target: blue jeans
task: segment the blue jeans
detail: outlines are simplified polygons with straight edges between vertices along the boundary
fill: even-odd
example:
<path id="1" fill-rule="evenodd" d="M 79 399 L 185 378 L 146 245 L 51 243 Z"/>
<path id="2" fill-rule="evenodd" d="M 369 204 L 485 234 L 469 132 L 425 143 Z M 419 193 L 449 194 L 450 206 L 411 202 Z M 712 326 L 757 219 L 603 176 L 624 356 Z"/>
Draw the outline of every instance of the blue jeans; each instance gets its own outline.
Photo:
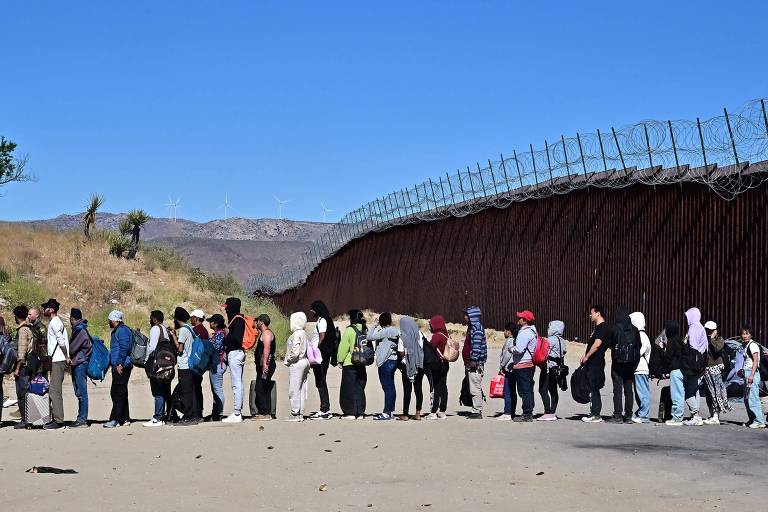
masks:
<path id="1" fill-rule="evenodd" d="M 88 406 L 87 373 L 87 363 L 82 363 L 72 368 L 71 370 L 74 393 L 78 401 L 78 410 L 77 421 L 82 423 L 87 422 L 88 416 Z"/>
<path id="2" fill-rule="evenodd" d="M 764 424 L 764 417 L 761 404 L 759 397 L 759 391 L 760 375 L 759 370 L 755 369 L 753 383 L 751 386 L 747 387 L 747 382 L 746 380 L 750 373 L 751 370 L 744 369 L 745 376 L 744 391 L 744 402 L 750 422 L 757 424 Z"/>
<path id="3" fill-rule="evenodd" d="M 672 403 L 672 419 L 679 421 L 683 420 L 685 397 L 685 389 L 684 384 L 685 380 L 681 370 L 677 369 L 670 372 L 670 391 Z"/>
<path id="4" fill-rule="evenodd" d="M 504 371 L 505 380 L 504 385 L 504 414 L 513 416 L 515 413 L 517 402 L 517 394 L 514 371 Z"/>
<path id="5" fill-rule="evenodd" d="M 637 418 L 644 419 L 649 419 L 650 401 L 649 379 L 649 375 L 645 374 L 634 374 L 635 393 L 635 397 L 638 408 L 635 414 Z"/>
<path id="6" fill-rule="evenodd" d="M 522 403 L 523 416 L 530 416 L 533 414 L 534 404 L 534 367 L 528 368 L 520 368 L 514 370 L 516 384 Z"/>
<path id="7" fill-rule="evenodd" d="M 166 415 L 166 409 L 170 409 L 171 386 L 171 382 L 158 381 L 157 379 L 150 379 L 150 386 L 154 401 L 154 411 L 153 418 L 158 421 L 165 421 Z"/>
<path id="8" fill-rule="evenodd" d="M 394 379 L 397 366 L 397 360 L 387 360 L 383 365 L 378 368 L 379 377 L 385 397 L 384 404 L 384 408 L 383 412 L 386 414 L 391 414 L 395 411 L 396 397 L 396 389 Z"/>
<path id="9" fill-rule="evenodd" d="M 209 372 L 211 389 L 213 397 L 212 417 L 215 418 L 220 417 L 223 413 L 223 411 L 225 400 L 223 385 L 223 376 L 228 366 L 224 363 L 218 363 L 216 372 Z"/>

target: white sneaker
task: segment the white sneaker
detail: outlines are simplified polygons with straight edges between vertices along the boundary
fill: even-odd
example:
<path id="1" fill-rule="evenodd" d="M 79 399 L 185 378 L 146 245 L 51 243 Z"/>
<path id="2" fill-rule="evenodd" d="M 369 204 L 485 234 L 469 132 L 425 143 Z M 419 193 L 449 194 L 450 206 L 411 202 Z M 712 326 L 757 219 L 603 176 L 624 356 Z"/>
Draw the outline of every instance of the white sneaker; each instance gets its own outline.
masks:
<path id="1" fill-rule="evenodd" d="M 703 424 L 706 425 L 720 425 L 720 421 L 718 415 L 713 415 L 712 417 L 705 420 L 703 420 Z"/>
<path id="2" fill-rule="evenodd" d="M 502 415 L 497 417 L 496 420 L 499 421 L 512 421 L 512 416 L 507 414 L 502 414 Z"/>
<path id="3" fill-rule="evenodd" d="M 766 428 L 766 427 L 765 423 L 757 423 L 753 422 L 753 423 L 749 425 L 749 428 L 754 429 L 762 429 Z"/>
<path id="4" fill-rule="evenodd" d="M 676 419 L 670 419 L 665 422 L 665 425 L 670 426 L 683 426 L 684 422 L 682 420 Z"/>
<path id="5" fill-rule="evenodd" d="M 423 419 L 428 420 L 438 420 L 439 418 L 440 417 L 436 414 L 429 414 Z"/>
<path id="6" fill-rule="evenodd" d="M 243 421 L 242 415 L 238 415 L 232 414 L 222 420 L 222 423 L 242 423 Z"/>
<path id="7" fill-rule="evenodd" d="M 448 418 L 447 414 L 442 412 L 441 412 L 437 414 L 439 420 L 447 420 Z"/>
<path id="8" fill-rule="evenodd" d="M 704 425 L 704 423 L 702 419 L 699 415 L 695 415 L 689 420 L 682 422 L 686 426 L 700 426 Z"/>
<path id="9" fill-rule="evenodd" d="M 301 415 L 292 415 L 292 416 L 286 419 L 285 421 L 290 422 L 302 422 L 304 421 L 304 417 Z"/>
<path id="10" fill-rule="evenodd" d="M 153 419 L 144 423 L 143 424 L 144 427 L 159 427 L 165 425 L 165 422 L 153 418 Z"/>
<path id="11" fill-rule="evenodd" d="M 310 420 L 329 420 L 333 418 L 333 414 L 329 411 L 324 413 L 318 411 L 309 417 Z"/>
<path id="12" fill-rule="evenodd" d="M 17 399 L 13 399 L 9 398 L 5 400 L 2 405 L 3 408 L 8 408 L 18 404 L 18 400 Z"/>
<path id="13" fill-rule="evenodd" d="M 537 421 L 547 422 L 548 421 L 557 421 L 558 417 L 554 414 L 545 414 L 536 419 L 538 420 Z"/>
<path id="14" fill-rule="evenodd" d="M 603 422 L 603 421 L 602 417 L 598 416 L 587 416 L 582 418 L 582 421 L 586 423 L 598 423 Z"/>

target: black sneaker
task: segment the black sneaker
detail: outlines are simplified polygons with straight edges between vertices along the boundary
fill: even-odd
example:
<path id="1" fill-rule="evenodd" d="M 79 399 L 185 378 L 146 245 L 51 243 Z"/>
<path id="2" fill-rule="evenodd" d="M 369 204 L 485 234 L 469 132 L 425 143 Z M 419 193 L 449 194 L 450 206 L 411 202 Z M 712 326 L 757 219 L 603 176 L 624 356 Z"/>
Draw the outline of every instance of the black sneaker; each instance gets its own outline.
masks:
<path id="1" fill-rule="evenodd" d="M 606 420 L 606 422 L 616 424 L 623 424 L 624 422 L 624 418 L 620 415 L 613 415 L 613 416 Z"/>
<path id="2" fill-rule="evenodd" d="M 472 413 L 465 417 L 468 419 L 474 420 L 483 419 L 482 413 Z"/>
<path id="3" fill-rule="evenodd" d="M 623 423 L 626 424 L 634 424 L 634 423 L 631 416 L 624 416 L 623 419 Z"/>
<path id="4" fill-rule="evenodd" d="M 28 427 L 26 423 L 22 422 L 18 422 L 14 424 L 13 428 L 17 430 L 23 429 L 27 429 Z"/>
<path id="5" fill-rule="evenodd" d="M 523 415 L 521 416 L 515 417 L 513 421 L 516 422 L 520 423 L 529 422 L 533 422 L 533 418 L 532 415 Z"/>
<path id="6" fill-rule="evenodd" d="M 56 430 L 64 428 L 65 427 L 61 424 L 54 422 L 50 422 L 46 424 L 43 427 L 44 430 Z"/>
<path id="7" fill-rule="evenodd" d="M 71 424 L 69 428 L 85 428 L 89 426 L 88 422 L 86 421 L 76 421 Z"/>

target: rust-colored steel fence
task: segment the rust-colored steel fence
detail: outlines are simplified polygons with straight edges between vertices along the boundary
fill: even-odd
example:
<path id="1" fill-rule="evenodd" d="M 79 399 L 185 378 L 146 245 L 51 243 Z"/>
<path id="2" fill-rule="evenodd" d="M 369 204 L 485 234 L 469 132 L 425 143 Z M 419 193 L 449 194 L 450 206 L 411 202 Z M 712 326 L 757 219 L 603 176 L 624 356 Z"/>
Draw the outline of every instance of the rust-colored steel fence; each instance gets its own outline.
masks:
<path id="1" fill-rule="evenodd" d="M 621 189 L 585 189 L 558 196 L 512 204 L 504 209 L 487 209 L 465 217 L 455 217 L 392 228 L 351 242 L 313 271 L 303 286 L 273 297 L 284 311 L 307 310 L 314 299 L 323 299 L 336 315 L 353 307 L 404 313 L 427 317 L 440 312 L 450 321 L 461 321 L 463 308 L 473 305 L 481 306 L 487 327 L 499 328 L 514 317 L 514 310 L 530 309 L 537 314 L 537 325 L 544 330 L 551 319 L 566 322 L 566 337 L 585 339 L 591 330 L 587 314 L 591 303 L 602 303 L 610 312 L 619 305 L 645 312 L 651 337 L 660 330 L 664 319 L 684 321 L 683 312 L 692 305 L 701 308 L 705 320 L 716 320 L 725 336 L 733 336 L 744 321 L 754 326 L 758 340 L 768 336 L 765 314 L 768 307 L 768 211 L 768 186 L 764 183 L 730 201 L 722 200 L 705 185 L 689 183 L 657 186 L 637 185 Z"/>

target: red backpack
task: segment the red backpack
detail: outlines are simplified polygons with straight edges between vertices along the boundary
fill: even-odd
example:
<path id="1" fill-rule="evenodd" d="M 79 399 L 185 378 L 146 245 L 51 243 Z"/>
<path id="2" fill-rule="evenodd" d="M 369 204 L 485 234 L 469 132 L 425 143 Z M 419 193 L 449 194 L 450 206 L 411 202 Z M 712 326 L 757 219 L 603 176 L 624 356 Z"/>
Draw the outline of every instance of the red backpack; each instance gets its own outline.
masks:
<path id="1" fill-rule="evenodd" d="M 541 336 L 537 335 L 536 345 L 534 350 L 532 354 L 532 361 L 534 365 L 539 366 L 546 366 L 550 350 L 550 344 L 548 339 Z"/>

